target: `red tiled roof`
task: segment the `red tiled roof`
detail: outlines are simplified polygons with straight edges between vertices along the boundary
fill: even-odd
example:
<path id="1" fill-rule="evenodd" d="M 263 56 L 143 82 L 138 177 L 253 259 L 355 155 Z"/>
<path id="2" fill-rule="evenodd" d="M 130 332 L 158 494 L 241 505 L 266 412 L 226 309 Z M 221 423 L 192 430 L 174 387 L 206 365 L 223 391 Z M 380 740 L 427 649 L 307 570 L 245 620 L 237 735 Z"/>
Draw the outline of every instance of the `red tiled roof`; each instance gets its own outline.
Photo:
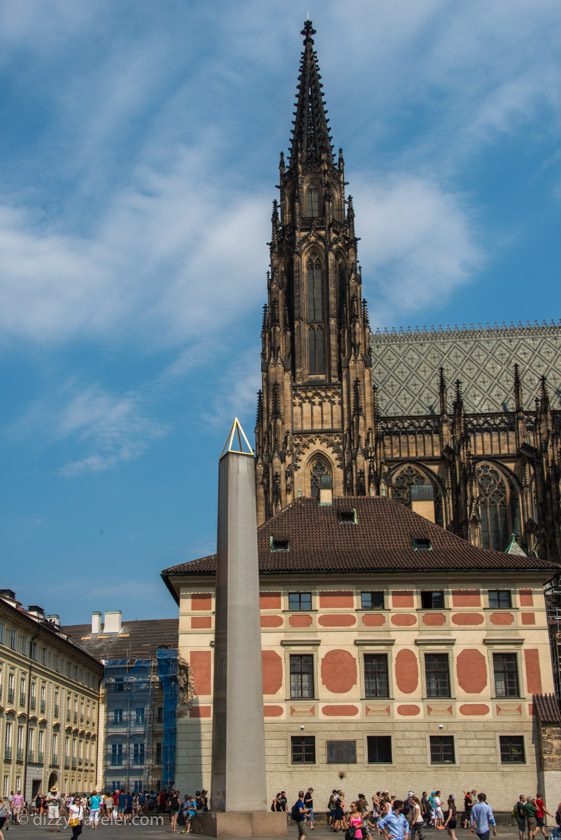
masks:
<path id="1" fill-rule="evenodd" d="M 541 723 L 554 724 L 561 725 L 561 712 L 559 702 L 554 694 L 539 694 L 533 696 L 533 700 L 536 712 L 539 718 Z"/>
<path id="2" fill-rule="evenodd" d="M 539 570 L 552 575 L 561 569 L 552 563 L 535 558 L 480 549 L 441 527 L 430 522 L 399 503 L 386 497 L 347 497 L 334 500 L 332 505 L 320 505 L 312 499 L 300 498 L 258 528 L 259 567 L 261 573 L 321 572 L 326 573 L 348 572 L 461 571 L 508 571 Z M 211 555 L 165 569 L 162 573 L 164 580 L 173 575 L 215 575 L 216 555 Z M 338 517 L 339 512 L 355 509 L 357 524 L 341 523 Z M 271 538 L 289 541 L 289 551 L 272 551 Z M 417 550 L 412 546 L 415 538 L 430 539 L 431 550 Z"/>

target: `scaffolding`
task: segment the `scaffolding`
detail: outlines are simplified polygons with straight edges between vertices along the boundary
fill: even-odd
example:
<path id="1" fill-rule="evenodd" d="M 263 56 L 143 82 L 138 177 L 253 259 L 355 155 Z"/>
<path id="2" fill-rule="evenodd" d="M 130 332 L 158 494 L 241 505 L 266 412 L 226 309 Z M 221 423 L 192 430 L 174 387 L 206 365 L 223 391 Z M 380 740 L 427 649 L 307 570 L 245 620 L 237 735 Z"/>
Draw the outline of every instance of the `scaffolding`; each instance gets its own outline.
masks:
<path id="1" fill-rule="evenodd" d="M 545 596 L 546 612 L 549 631 L 555 688 L 555 692 L 558 699 L 561 699 L 561 586 L 561 577 L 557 576 L 549 582 L 544 591 Z"/>
<path id="2" fill-rule="evenodd" d="M 104 674 L 106 718 L 104 777 L 106 787 L 113 790 L 124 788 L 128 791 L 154 791 L 173 784 L 175 769 L 176 708 L 178 699 L 177 672 L 178 653 L 176 649 L 158 648 L 155 657 L 148 659 L 114 659 L 106 661 Z M 154 739 L 160 734 L 160 724 L 162 728 L 161 758 Z"/>
<path id="3" fill-rule="evenodd" d="M 157 673 L 162 687 L 163 701 L 163 722 L 164 726 L 162 756 L 162 787 L 173 787 L 175 776 L 176 738 L 176 713 L 178 702 L 178 650 L 159 648 L 156 653 L 157 661 Z"/>

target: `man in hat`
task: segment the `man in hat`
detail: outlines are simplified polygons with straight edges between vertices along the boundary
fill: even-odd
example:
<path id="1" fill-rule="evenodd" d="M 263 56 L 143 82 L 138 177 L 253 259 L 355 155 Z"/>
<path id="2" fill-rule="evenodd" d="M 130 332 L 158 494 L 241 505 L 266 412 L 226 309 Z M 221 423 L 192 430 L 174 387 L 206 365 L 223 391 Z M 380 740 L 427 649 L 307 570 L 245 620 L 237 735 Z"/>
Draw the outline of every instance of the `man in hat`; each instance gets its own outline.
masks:
<path id="1" fill-rule="evenodd" d="M 48 820 L 49 830 L 52 831 L 56 828 L 57 833 L 59 831 L 60 807 L 60 796 L 56 786 L 53 786 L 50 790 L 47 800 L 48 812 Z"/>

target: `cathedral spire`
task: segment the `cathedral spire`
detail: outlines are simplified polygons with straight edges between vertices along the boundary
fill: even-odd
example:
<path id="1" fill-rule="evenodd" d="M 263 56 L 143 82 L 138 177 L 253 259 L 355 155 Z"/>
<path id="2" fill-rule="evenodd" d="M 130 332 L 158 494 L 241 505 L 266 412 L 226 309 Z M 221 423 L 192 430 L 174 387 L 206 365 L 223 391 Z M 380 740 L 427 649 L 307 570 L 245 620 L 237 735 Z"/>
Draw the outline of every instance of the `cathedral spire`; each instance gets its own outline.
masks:
<path id="1" fill-rule="evenodd" d="M 301 33 L 304 37 L 304 47 L 301 58 L 291 143 L 290 166 L 296 165 L 299 159 L 303 163 L 318 165 L 324 156 L 333 165 L 333 154 L 326 109 L 322 91 L 321 77 L 316 52 L 313 48 L 315 31 L 310 20 L 306 20 Z"/>

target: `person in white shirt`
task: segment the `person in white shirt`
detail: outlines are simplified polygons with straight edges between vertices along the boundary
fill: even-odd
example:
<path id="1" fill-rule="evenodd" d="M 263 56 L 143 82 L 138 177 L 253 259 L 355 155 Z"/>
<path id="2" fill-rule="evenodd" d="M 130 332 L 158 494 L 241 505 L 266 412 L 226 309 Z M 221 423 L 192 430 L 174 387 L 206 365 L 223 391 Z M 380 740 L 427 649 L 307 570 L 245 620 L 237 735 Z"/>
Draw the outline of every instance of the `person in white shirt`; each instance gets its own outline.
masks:
<path id="1" fill-rule="evenodd" d="M 69 811 L 69 824 L 72 829 L 72 840 L 77 840 L 82 831 L 84 812 L 80 797 L 75 797 L 74 801 L 70 804 Z"/>

